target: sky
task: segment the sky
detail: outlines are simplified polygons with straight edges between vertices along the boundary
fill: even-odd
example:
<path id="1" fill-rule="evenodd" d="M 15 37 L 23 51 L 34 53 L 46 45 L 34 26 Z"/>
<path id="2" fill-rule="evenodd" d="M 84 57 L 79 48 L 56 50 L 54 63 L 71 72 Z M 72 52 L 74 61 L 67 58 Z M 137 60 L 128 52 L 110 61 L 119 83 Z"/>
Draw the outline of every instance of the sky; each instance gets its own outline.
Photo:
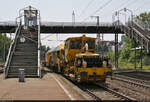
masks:
<path id="1" fill-rule="evenodd" d="M 1 0 L 0 7 L 0 13 L 1 13 L 0 17 L 0 21 L 15 21 L 15 18 L 19 16 L 18 15 L 19 9 L 21 9 L 30 5 L 40 10 L 41 16 L 41 20 L 43 21 L 56 22 L 71 22 L 72 20 L 72 13 L 74 10 L 75 14 L 75 21 L 78 22 L 95 22 L 96 24 L 96 19 L 93 19 L 89 16 L 99 16 L 100 18 L 100 22 L 112 22 L 112 16 L 115 12 L 116 11 L 120 10 L 125 7 L 131 10 L 132 10 L 134 15 L 138 15 L 143 12 L 149 12 L 150 10 L 150 0 Z M 56 38 L 58 38 L 58 40 L 64 40 L 72 36 L 80 36 L 83 34 L 71 34 L 67 35 L 67 34 L 60 35 L 52 34 L 48 36 L 48 35 L 41 34 L 42 44 L 50 47 L 54 47 L 63 42 L 57 41 L 56 42 Z M 114 40 L 114 35 L 111 34 L 109 35 L 104 34 L 104 40 Z M 123 23 L 125 21 L 125 17 L 124 15 L 120 15 L 120 19 Z M 126 12 L 127 19 L 130 16 L 130 12 Z M 91 35 L 86 35 L 96 37 L 95 33 Z M 120 38 L 121 34 L 119 37 L 119 41 L 120 39 Z"/>

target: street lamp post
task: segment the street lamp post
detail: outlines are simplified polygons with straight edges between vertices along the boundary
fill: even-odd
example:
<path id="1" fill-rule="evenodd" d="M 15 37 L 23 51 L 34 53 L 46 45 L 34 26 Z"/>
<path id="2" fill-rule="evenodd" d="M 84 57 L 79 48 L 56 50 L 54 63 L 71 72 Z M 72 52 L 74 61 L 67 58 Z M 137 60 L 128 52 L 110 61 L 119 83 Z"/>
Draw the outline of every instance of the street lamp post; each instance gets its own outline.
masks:
<path id="1" fill-rule="evenodd" d="M 118 33 L 115 33 L 115 68 L 118 69 L 118 57 L 119 59 L 118 50 Z M 117 15 L 117 20 L 118 18 L 117 22 L 117 26 L 119 29 L 119 24 L 120 26 L 119 21 L 119 14 L 123 14 L 125 17 L 125 23 L 126 21 L 126 14 L 119 12 L 125 9 L 123 9 L 118 11 L 117 11 L 113 14 L 112 19 L 112 20 L 115 24 L 115 18 Z M 115 26 L 116 28 L 116 23 Z"/>
<path id="2" fill-rule="evenodd" d="M 117 17 L 117 12 L 115 12 L 112 16 L 112 23 L 116 28 L 115 20 L 116 15 Z"/>
<path id="3" fill-rule="evenodd" d="M 99 16 L 91 16 L 91 18 L 96 18 L 97 20 L 97 28 L 99 28 Z M 102 49 L 102 56 L 103 54 L 103 33 L 102 35 L 102 39 L 101 43 Z M 100 34 L 98 29 L 97 39 L 98 37 L 97 42 L 98 42 L 99 42 L 100 38 Z M 98 44 L 98 43 L 97 43 L 97 44 Z"/>
<path id="4" fill-rule="evenodd" d="M 96 18 L 97 20 L 97 27 L 99 27 L 99 16 L 91 16 L 91 18 Z"/>
<path id="5" fill-rule="evenodd" d="M 99 16 L 91 16 L 91 18 L 96 18 L 97 20 L 97 28 L 99 28 Z M 98 29 L 98 38 L 100 37 L 100 34 Z M 98 40 L 100 39 L 96 39 Z"/>
<path id="6" fill-rule="evenodd" d="M 118 69 L 118 33 L 115 33 L 115 68 Z M 115 23 L 114 27 L 115 25 L 115 29 L 116 28 L 115 17 L 120 13 L 116 12 L 112 15 L 112 21 L 114 25 Z M 118 17 L 118 28 L 119 26 L 119 15 Z"/>
<path id="7" fill-rule="evenodd" d="M 133 11 L 129 9 L 125 8 L 122 9 L 117 12 L 125 11 L 123 12 L 125 12 L 129 11 L 131 14 L 131 32 L 132 38 L 134 38 L 133 33 Z M 135 52 L 135 62 L 134 67 L 136 70 L 136 41 L 134 39 Z"/>

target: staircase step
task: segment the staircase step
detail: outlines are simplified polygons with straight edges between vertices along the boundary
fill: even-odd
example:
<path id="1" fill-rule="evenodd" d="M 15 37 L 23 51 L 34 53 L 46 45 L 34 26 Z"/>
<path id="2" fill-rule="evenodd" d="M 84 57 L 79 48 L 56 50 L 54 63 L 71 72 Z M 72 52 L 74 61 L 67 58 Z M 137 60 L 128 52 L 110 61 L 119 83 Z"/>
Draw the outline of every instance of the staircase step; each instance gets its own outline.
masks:
<path id="1" fill-rule="evenodd" d="M 25 72 L 24 77 L 26 78 L 30 77 L 37 78 L 38 77 L 37 73 L 33 73 L 27 74 L 29 73 L 26 74 Z M 18 76 L 18 73 L 14 73 L 12 74 L 8 74 L 8 76 L 6 77 L 11 78 L 18 78 L 19 74 Z"/>
<path id="2" fill-rule="evenodd" d="M 38 55 L 38 52 L 27 52 L 29 53 L 24 52 L 20 52 L 16 51 L 18 52 L 14 52 L 14 55 L 22 55 L 31 56 Z"/>
<path id="3" fill-rule="evenodd" d="M 19 69 L 24 69 L 26 73 L 27 72 L 37 72 L 38 67 L 36 66 L 10 66 L 10 72 L 18 72 Z"/>
<path id="4" fill-rule="evenodd" d="M 33 66 L 37 66 L 39 64 L 36 62 L 32 63 L 34 62 L 27 63 L 23 63 L 13 62 L 9 65 L 12 66 L 26 66 L 24 65 Z"/>
<path id="5" fill-rule="evenodd" d="M 23 43 L 19 41 L 18 40 L 17 44 L 36 44 L 37 42 L 37 38 L 25 38 L 25 42 Z"/>
<path id="6" fill-rule="evenodd" d="M 17 55 L 13 56 L 13 59 L 26 59 L 24 60 L 29 59 L 34 59 L 35 60 L 39 57 L 37 56 L 30 56 L 20 55 Z"/>
<path id="7" fill-rule="evenodd" d="M 9 65 L 12 66 L 27 66 L 25 65 L 30 66 L 37 66 L 39 64 L 36 62 L 18 62 L 20 61 L 16 62 L 18 61 L 14 61 Z"/>
<path id="8" fill-rule="evenodd" d="M 24 51 L 25 52 L 30 51 L 31 52 L 35 52 L 39 50 L 36 48 L 25 48 L 27 49 L 20 47 L 22 48 L 16 48 L 16 51 L 20 52 L 18 51 L 23 52 Z"/>
<path id="9" fill-rule="evenodd" d="M 19 47 L 23 48 L 21 47 L 26 48 L 30 47 L 37 48 L 38 45 L 34 43 L 30 44 L 26 43 L 28 44 L 23 43 L 19 43 L 19 45 L 18 43 L 16 47 L 17 47 L 21 48 Z"/>

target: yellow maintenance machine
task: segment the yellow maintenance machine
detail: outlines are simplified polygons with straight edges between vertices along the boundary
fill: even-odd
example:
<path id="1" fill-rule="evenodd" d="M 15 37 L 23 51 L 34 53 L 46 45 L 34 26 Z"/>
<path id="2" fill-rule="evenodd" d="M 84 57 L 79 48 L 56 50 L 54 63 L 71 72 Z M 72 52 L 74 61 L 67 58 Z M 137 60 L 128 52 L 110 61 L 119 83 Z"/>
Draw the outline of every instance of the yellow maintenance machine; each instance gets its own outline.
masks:
<path id="1" fill-rule="evenodd" d="M 72 37 L 68 38 L 65 42 L 65 46 L 61 44 L 61 45 L 55 48 L 49 52 L 50 54 L 50 58 L 46 58 L 50 60 L 51 61 L 48 61 L 50 65 L 53 69 L 54 71 L 63 73 L 65 75 L 78 82 L 97 82 L 101 81 L 104 82 L 106 78 L 106 75 L 111 72 L 112 69 L 110 64 L 108 62 L 110 61 L 106 58 L 103 58 L 100 54 L 96 54 L 96 38 L 92 37 L 87 37 L 84 35 L 80 37 Z"/>
<path id="2" fill-rule="evenodd" d="M 45 58 L 47 66 L 48 66 L 56 72 L 61 72 L 62 69 L 60 68 L 64 66 L 63 62 L 64 64 L 63 58 L 64 60 L 64 44 L 60 44 L 60 45 L 53 49 L 47 52 Z"/>

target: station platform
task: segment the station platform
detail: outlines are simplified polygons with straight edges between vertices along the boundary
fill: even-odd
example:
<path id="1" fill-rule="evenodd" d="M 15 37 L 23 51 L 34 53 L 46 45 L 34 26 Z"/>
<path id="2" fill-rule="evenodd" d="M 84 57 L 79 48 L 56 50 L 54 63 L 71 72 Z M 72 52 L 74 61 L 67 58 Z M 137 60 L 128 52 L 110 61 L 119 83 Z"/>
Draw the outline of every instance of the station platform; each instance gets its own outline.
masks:
<path id="1" fill-rule="evenodd" d="M 3 100 L 85 100 L 86 98 L 86 96 L 82 96 L 83 93 L 77 87 L 72 85 L 73 84 L 68 84 L 68 83 L 65 78 L 63 80 L 63 77 L 57 74 L 53 73 L 45 73 L 45 74 L 41 79 L 39 78 L 25 78 L 25 82 L 18 82 L 18 78 L 14 78 L 4 79 L 4 77 L 2 73 L 0 76 L 0 99 Z"/>

